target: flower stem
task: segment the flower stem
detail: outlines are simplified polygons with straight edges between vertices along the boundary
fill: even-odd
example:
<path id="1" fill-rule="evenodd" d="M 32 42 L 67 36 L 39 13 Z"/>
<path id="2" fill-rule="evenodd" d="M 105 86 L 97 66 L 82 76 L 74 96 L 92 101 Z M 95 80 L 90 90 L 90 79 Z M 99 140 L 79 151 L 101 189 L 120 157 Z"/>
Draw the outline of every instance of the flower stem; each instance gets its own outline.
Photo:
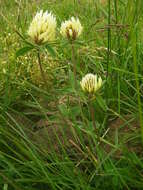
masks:
<path id="1" fill-rule="evenodd" d="M 89 108 L 92 121 L 93 126 L 97 136 L 98 142 L 100 138 L 98 128 L 97 130 L 95 119 L 95 112 L 93 103 L 92 96 L 89 95 Z"/>
<path id="2" fill-rule="evenodd" d="M 72 53 L 72 57 L 73 69 L 74 76 L 74 80 L 75 90 L 77 86 L 76 73 L 76 64 L 75 55 L 75 51 L 73 42 L 71 42 Z"/>
<path id="3" fill-rule="evenodd" d="M 92 100 L 89 98 L 89 105 L 90 113 L 93 125 L 94 129 L 96 130 L 95 116 L 95 112 Z"/>
<path id="4" fill-rule="evenodd" d="M 38 62 L 41 74 L 41 75 L 46 86 L 47 86 L 47 84 L 45 74 L 42 67 L 40 55 L 39 49 L 37 52 Z"/>

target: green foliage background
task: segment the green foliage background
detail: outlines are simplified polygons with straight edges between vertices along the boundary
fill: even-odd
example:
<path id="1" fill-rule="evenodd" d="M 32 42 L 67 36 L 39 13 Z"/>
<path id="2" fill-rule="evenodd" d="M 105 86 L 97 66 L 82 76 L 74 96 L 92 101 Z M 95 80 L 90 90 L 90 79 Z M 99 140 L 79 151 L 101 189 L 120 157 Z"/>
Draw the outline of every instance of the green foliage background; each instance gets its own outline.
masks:
<path id="1" fill-rule="evenodd" d="M 142 150 L 143 122 L 142 118 L 143 110 L 143 68 L 142 64 L 143 52 L 143 34 L 142 30 L 143 22 L 143 4 L 142 0 L 108 0 L 106 1 L 98 0 L 33 0 L 1 0 L 0 13 L 0 189 L 7 190 L 77 190 L 102 190 L 106 189 L 121 190 L 139 190 L 143 189 L 143 160 Z M 34 50 L 17 58 L 16 53 L 20 48 L 24 47 L 24 43 L 15 30 L 19 31 L 28 40 L 27 31 L 32 18 L 39 9 L 50 10 L 56 15 L 59 29 L 62 21 L 74 16 L 79 18 L 83 26 L 83 33 L 80 38 L 80 43 L 75 45 L 76 53 L 76 60 L 78 76 L 78 91 L 74 90 L 71 54 L 71 47 L 67 44 L 65 45 L 63 40 L 57 29 L 57 43 L 54 47 L 57 56 L 52 56 L 46 51 L 41 54 L 43 66 L 47 78 L 48 88 L 44 85 L 38 68 L 36 54 Z M 100 137 L 100 143 L 92 125 L 87 102 L 86 95 L 81 91 L 79 83 L 82 77 L 88 73 L 95 73 L 101 76 L 105 82 L 94 104 L 96 123 Z"/>

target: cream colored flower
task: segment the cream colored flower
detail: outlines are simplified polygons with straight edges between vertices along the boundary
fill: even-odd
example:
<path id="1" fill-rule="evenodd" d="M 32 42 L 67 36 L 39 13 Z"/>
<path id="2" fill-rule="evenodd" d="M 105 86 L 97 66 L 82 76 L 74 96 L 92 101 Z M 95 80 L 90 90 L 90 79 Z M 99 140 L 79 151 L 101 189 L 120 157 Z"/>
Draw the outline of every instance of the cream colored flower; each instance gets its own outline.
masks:
<path id="1" fill-rule="evenodd" d="M 61 33 L 63 37 L 68 37 L 66 38 L 74 40 L 78 37 L 79 37 L 82 32 L 83 27 L 82 26 L 78 18 L 75 19 L 74 17 L 71 17 L 71 19 L 64 22 L 62 22 L 60 30 L 60 34 Z"/>
<path id="2" fill-rule="evenodd" d="M 81 88 L 82 86 L 83 91 L 90 93 L 94 93 L 98 90 L 99 90 L 102 85 L 102 79 L 100 76 L 98 79 L 98 76 L 93 74 L 92 74 L 88 73 L 90 74 L 86 74 L 84 78 L 83 76 L 81 83 L 80 81 Z"/>
<path id="3" fill-rule="evenodd" d="M 38 11 L 36 15 L 33 19 L 30 25 L 28 32 L 28 34 L 36 44 L 40 44 L 44 43 L 48 41 L 51 41 L 55 39 L 56 27 L 57 23 L 56 22 L 56 18 L 52 15 L 51 11 L 49 14 L 48 11 L 44 12 L 43 11 L 42 9 L 39 13 Z"/>

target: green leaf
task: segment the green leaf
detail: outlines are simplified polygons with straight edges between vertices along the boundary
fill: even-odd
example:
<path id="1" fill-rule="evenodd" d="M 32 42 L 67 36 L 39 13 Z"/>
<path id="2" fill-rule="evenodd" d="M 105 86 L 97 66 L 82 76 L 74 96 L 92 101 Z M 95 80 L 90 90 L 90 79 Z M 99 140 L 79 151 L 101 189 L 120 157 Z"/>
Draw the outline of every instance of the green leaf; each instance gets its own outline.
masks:
<path id="1" fill-rule="evenodd" d="M 55 57 L 56 55 L 56 53 L 54 49 L 48 44 L 46 44 L 45 47 L 51 55 L 51 56 Z"/>
<path id="2" fill-rule="evenodd" d="M 58 107 L 60 111 L 63 116 L 68 117 L 69 113 L 68 108 L 67 109 L 66 105 L 62 104 L 64 105 L 59 105 Z"/>
<path id="3" fill-rule="evenodd" d="M 76 118 L 76 116 L 80 115 L 80 110 L 79 106 L 75 106 L 71 108 L 69 112 L 69 113 L 72 118 Z"/>
<path id="4" fill-rule="evenodd" d="M 16 52 L 16 58 L 25 54 L 34 48 L 34 46 L 26 46 L 20 49 Z"/>
<path id="5" fill-rule="evenodd" d="M 114 185 L 114 186 L 118 186 L 119 182 L 118 176 L 114 176 L 112 177 L 112 181 Z"/>
<path id="6" fill-rule="evenodd" d="M 85 42 L 83 41 L 76 40 L 75 43 L 81 46 L 85 45 Z"/>
<path id="7" fill-rule="evenodd" d="M 107 106 L 105 101 L 101 96 L 97 96 L 97 99 L 96 99 L 100 107 L 105 111 L 107 110 Z"/>
<path id="8" fill-rule="evenodd" d="M 4 184 L 3 190 L 8 190 L 8 184 Z"/>
<path id="9" fill-rule="evenodd" d="M 69 77 L 70 87 L 72 90 L 73 92 L 74 90 L 74 82 L 75 78 L 74 80 L 74 75 L 70 68 L 69 69 Z"/>

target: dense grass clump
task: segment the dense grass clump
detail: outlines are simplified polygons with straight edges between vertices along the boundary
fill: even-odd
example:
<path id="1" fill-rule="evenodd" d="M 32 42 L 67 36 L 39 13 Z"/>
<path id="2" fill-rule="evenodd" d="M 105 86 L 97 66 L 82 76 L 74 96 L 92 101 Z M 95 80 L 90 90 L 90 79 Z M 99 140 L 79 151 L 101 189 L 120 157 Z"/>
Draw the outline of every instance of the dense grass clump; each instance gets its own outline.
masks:
<path id="1" fill-rule="evenodd" d="M 28 0 L 3 0 L 0 6 L 0 61 L 0 189 L 5 190 L 106 190 L 143 190 L 143 184 L 143 71 L 142 63 L 143 51 L 143 35 L 142 31 L 143 21 L 143 0 L 61 0 Z M 41 14 L 38 24 L 32 21 L 37 12 Z M 47 31 L 44 25 L 50 26 L 51 30 Z"/>

